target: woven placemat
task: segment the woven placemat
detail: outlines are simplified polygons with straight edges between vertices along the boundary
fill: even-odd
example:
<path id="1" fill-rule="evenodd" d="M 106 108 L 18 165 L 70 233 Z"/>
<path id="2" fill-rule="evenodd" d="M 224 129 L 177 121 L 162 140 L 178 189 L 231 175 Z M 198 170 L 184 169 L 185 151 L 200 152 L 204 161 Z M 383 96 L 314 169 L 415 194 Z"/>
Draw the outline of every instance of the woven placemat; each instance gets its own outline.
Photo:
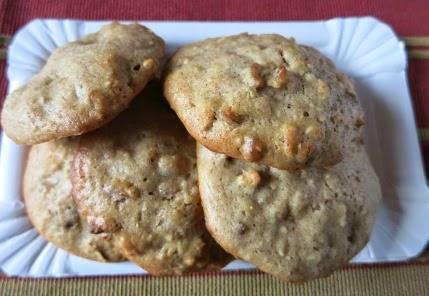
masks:
<path id="1" fill-rule="evenodd" d="M 12 278 L 5 276 L 0 276 L 0 295 L 80 295 L 84 296 L 131 295 L 220 295 L 321 295 L 429 295 L 429 249 L 420 256 L 409 262 L 401 263 L 358 265 L 350 265 L 338 271 L 330 277 L 316 280 L 301 284 L 287 284 L 273 277 L 255 270 L 215 273 L 196 274 L 179 277 L 126 276 L 94 277 L 84 277 L 53 279 Z M 410 59 L 429 60 L 429 37 L 404 37 L 407 46 Z M 0 35 L 0 59 L 6 58 L 7 46 L 11 37 L 4 35 Z M 429 140 L 429 134 L 424 129 L 420 129 L 420 137 L 423 142 Z"/>
<path id="2" fill-rule="evenodd" d="M 56 295 L 60 296 L 71 295 L 89 296 L 130 295 L 188 295 L 219 296 L 234 295 L 238 296 L 267 295 L 297 295 L 301 296 L 310 295 L 375 296 L 380 295 L 429 295 L 429 269 L 427 263 L 412 263 L 410 264 L 394 264 L 347 267 L 324 279 L 320 279 L 301 284 L 287 284 L 271 276 L 257 271 L 243 272 L 231 272 L 211 274 L 204 274 L 176 277 L 129 276 L 117 277 L 97 277 L 58 279 L 41 279 L 37 280 L 25 279 L 0 280 L 0 294 L 13 296 L 18 295 Z"/>
<path id="3" fill-rule="evenodd" d="M 427 0 L 400 1 L 352 0 L 313 1 L 291 0 L 286 1 L 270 0 L 263 1 L 249 0 L 220 1 L 216 0 L 196 1 L 154 0 L 136 1 L 96 0 L 53 1 L 49 0 L 0 0 L 0 32 L 11 35 L 20 27 L 32 19 L 41 17 L 91 19 L 170 20 L 309 20 L 327 19 L 338 16 L 352 16 L 373 15 L 393 26 L 395 31 L 402 35 L 421 35 L 404 38 L 409 46 L 409 78 L 425 163 L 429 167 L 429 54 L 425 36 L 429 35 L 429 13 Z M 273 295 L 429 295 L 429 251 L 411 263 L 346 267 L 330 277 L 299 285 L 285 284 L 274 278 L 256 271 L 197 275 L 182 277 L 155 277 L 143 276 L 49 279 L 19 279 L 7 277 L 0 277 L 0 295 L 104 295 Z M 0 99 L 5 95 L 7 85 L 4 73 L 7 64 L 0 58 Z M 0 57 L 6 57 L 7 37 L 0 48 Z"/>

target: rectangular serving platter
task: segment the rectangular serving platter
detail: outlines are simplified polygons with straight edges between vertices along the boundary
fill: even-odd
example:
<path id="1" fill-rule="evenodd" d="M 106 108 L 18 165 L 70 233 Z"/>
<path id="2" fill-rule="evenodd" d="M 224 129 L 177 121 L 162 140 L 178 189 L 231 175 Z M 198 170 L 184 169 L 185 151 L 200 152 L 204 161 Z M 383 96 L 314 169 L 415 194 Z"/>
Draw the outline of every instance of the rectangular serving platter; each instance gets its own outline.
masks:
<path id="1" fill-rule="evenodd" d="M 351 262 L 356 263 L 369 263 L 406 260 L 421 253 L 429 240 L 429 228 L 426 223 L 429 212 L 429 192 L 423 168 L 411 100 L 406 79 L 406 56 L 404 46 L 389 26 L 372 17 L 356 18 L 338 18 L 325 21 L 301 22 L 140 22 L 165 39 L 169 55 L 182 45 L 210 37 L 231 35 L 244 32 L 255 33 L 274 33 L 295 37 L 297 42 L 315 47 L 333 60 L 338 68 L 354 78 L 360 99 L 366 113 L 366 147 L 382 185 L 383 199 L 379 209 L 376 223 L 369 243 Z M 42 277 L 49 276 L 101 275 L 114 274 L 141 274 L 146 272 L 129 262 L 119 263 L 98 263 L 71 255 L 46 242 L 33 228 L 26 215 L 21 193 L 21 183 L 27 148 L 15 144 L 4 134 L 1 142 L 0 165 L 0 268 L 9 275 Z M 52 51 L 57 47 L 97 30 L 109 21 L 90 21 L 45 19 L 31 21 L 16 34 L 9 48 L 7 76 L 9 80 L 9 92 L 21 85 L 39 71 Z M 250 264 L 238 260 L 229 264 L 225 269 L 242 269 L 255 268 Z"/>

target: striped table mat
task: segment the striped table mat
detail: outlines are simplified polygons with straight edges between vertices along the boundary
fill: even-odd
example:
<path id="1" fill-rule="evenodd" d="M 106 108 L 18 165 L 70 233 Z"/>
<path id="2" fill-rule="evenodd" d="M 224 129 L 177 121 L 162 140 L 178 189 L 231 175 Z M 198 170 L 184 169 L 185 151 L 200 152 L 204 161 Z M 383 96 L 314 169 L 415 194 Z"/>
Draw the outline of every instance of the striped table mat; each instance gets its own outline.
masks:
<path id="1" fill-rule="evenodd" d="M 30 279 L 10 278 L 3 275 L 0 279 L 0 295 L 80 295 L 84 296 L 109 295 L 244 295 L 379 295 L 429 295 L 429 250 L 412 261 L 403 263 L 383 264 L 355 265 L 346 267 L 338 271 L 332 276 L 325 279 L 321 279 L 302 284 L 286 284 L 270 276 L 258 271 L 238 271 L 223 273 L 208 273 L 177 277 L 124 276 L 93 277 L 58 279 Z M 412 88 L 427 87 L 427 82 L 421 86 L 418 77 L 413 76 L 429 68 L 420 68 L 422 64 L 429 64 L 429 37 L 414 37 L 402 37 L 407 45 L 410 68 L 410 83 Z M 10 41 L 10 36 L 0 34 L 0 59 L 5 59 L 7 54 L 7 46 Z M 429 144 L 429 128 L 418 128 L 423 149 Z M 417 105 L 416 116 L 425 116 L 424 110 Z"/>
<path id="2" fill-rule="evenodd" d="M 338 16 L 350 16 L 373 15 L 390 24 L 406 43 L 409 59 L 408 74 L 422 150 L 426 168 L 429 169 L 429 2 L 425 0 L 402 1 L 364 0 L 303 1 L 299 0 L 277 1 L 240 0 L 228 1 L 211 0 L 205 1 L 189 0 L 185 1 L 163 0 L 128 1 L 106 0 L 76 0 L 72 1 L 32 0 L 0 0 L 0 84 L 0 99 L 5 96 L 7 85 L 5 77 L 7 45 L 16 30 L 30 20 L 37 17 L 92 19 L 168 20 L 307 20 L 327 19 Z M 417 258 L 409 262 L 382 264 L 358 265 L 348 266 L 338 271 L 332 276 L 302 284 L 287 284 L 258 271 L 243 271 L 196 274 L 179 277 L 126 276 L 66 278 L 60 279 L 35 279 L 0 276 L 0 295 L 81 295 L 85 296 L 112 295 L 270 295 L 429 295 L 429 250 Z"/>
<path id="3" fill-rule="evenodd" d="M 415 263 L 409 263 L 370 265 L 362 265 L 344 268 L 328 278 L 315 280 L 301 284 L 287 284 L 269 275 L 256 271 L 228 272 L 169 277 L 137 276 L 121 276 L 54 279 L 0 279 L 0 295 L 56 295 L 60 296 L 71 295 L 89 296 L 128 295 L 187 295 L 220 296 L 234 295 L 238 296 L 267 295 L 290 295 L 294 296 L 317 295 L 366 296 L 387 295 L 391 296 L 396 295 L 404 296 L 409 295 L 429 295 L 429 263 Z"/>

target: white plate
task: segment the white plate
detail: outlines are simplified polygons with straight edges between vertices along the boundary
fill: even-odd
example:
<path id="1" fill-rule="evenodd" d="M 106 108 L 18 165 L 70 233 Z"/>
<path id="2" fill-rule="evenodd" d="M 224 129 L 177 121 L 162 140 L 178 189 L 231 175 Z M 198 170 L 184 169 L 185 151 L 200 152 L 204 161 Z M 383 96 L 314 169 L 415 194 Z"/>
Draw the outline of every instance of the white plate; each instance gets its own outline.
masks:
<path id="1" fill-rule="evenodd" d="M 298 42 L 316 47 L 332 59 L 340 69 L 355 78 L 361 100 L 367 115 L 366 138 L 368 152 L 382 183 L 383 201 L 378 213 L 378 218 L 369 244 L 354 258 L 353 262 L 375 262 L 404 260 L 417 255 L 423 250 L 429 238 L 429 228 L 427 224 L 429 213 L 429 193 L 424 174 L 406 76 L 406 57 L 403 44 L 388 26 L 372 17 L 338 19 L 316 22 L 264 22 L 260 23 L 230 22 L 203 23 L 199 22 L 142 22 L 166 40 L 169 52 L 184 44 L 209 37 L 247 32 L 254 33 L 277 33 L 287 36 L 295 36 Z M 0 188 L 0 266 L 7 274 L 23 276 L 55 276 L 144 273 L 141 269 L 130 263 L 106 264 L 98 263 L 76 257 L 58 249 L 38 235 L 27 218 L 21 196 L 21 185 L 22 167 L 26 149 L 14 143 L 4 135 L 1 147 Z M 8 59 L 8 74 L 11 90 L 25 82 L 39 70 L 53 49 L 88 33 L 98 30 L 105 22 L 96 22 L 61 20 L 35 20 L 23 27 L 16 35 L 10 47 Z M 236 261 L 228 265 L 228 269 L 253 268 L 250 264 Z"/>

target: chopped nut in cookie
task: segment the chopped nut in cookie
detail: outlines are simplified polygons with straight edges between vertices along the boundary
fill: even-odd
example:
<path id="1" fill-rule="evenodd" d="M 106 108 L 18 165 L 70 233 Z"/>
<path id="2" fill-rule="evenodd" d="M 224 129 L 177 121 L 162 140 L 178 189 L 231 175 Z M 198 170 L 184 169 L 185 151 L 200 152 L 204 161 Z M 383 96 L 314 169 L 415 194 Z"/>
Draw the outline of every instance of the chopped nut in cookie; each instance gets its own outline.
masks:
<path id="1" fill-rule="evenodd" d="M 310 139 L 305 140 L 302 137 L 300 133 L 298 128 L 290 124 L 286 124 L 284 128 L 285 130 L 285 135 L 283 140 L 284 146 L 285 151 L 287 155 L 294 156 L 296 160 L 302 163 L 308 160 L 314 150 L 314 146 L 310 138 L 316 138 L 321 136 L 321 131 L 315 126 L 311 126 L 306 129 L 305 134 L 308 135 Z"/>
<path id="2" fill-rule="evenodd" d="M 250 161 L 256 161 L 260 159 L 262 157 L 264 148 L 264 143 L 256 137 L 247 136 L 244 138 L 244 142 L 240 150 L 242 155 L 245 160 Z"/>
<path id="3" fill-rule="evenodd" d="M 110 233 L 115 231 L 119 228 L 118 227 L 114 220 L 110 219 L 106 219 L 102 217 L 90 216 L 87 217 L 87 222 L 91 233 L 96 234 L 106 232 L 110 232 Z"/>
<path id="4" fill-rule="evenodd" d="M 146 69 L 152 69 L 155 65 L 155 63 L 153 59 L 150 58 L 143 61 L 143 67 Z"/>
<path id="5" fill-rule="evenodd" d="M 180 189 L 177 183 L 172 180 L 167 180 L 163 182 L 161 182 L 158 186 L 158 191 L 165 199 L 169 199 L 174 198 L 174 197 L 180 190 Z"/>
<path id="6" fill-rule="evenodd" d="M 297 152 L 298 145 L 300 141 L 299 133 L 297 127 L 296 127 L 292 125 L 286 124 L 284 128 L 285 129 L 284 142 L 284 147 L 287 154 L 296 154 Z"/>
<path id="7" fill-rule="evenodd" d="M 140 191 L 134 184 L 130 183 L 132 182 L 116 179 L 112 182 L 112 184 L 104 187 L 104 191 L 115 201 L 120 202 L 126 200 L 124 199 L 132 198 L 136 198 L 140 196 Z"/>
<path id="8" fill-rule="evenodd" d="M 358 128 L 362 127 L 365 123 L 364 119 L 362 117 L 358 117 L 360 118 L 357 118 L 355 122 L 355 126 Z"/>
<path id="9" fill-rule="evenodd" d="M 237 123 L 237 124 L 242 122 L 243 120 L 243 116 L 237 112 L 235 111 L 230 107 L 229 107 L 225 109 L 224 109 L 222 113 L 224 118 L 227 123 L 232 124 Z"/>
<path id="10" fill-rule="evenodd" d="M 265 81 L 261 73 L 261 69 L 262 70 L 260 65 L 256 63 L 253 63 L 250 68 L 250 80 L 249 78 L 250 85 L 258 89 L 264 87 L 265 85 Z"/>
<path id="11" fill-rule="evenodd" d="M 253 189 L 260 185 L 262 178 L 261 174 L 256 170 L 254 169 L 250 169 L 248 170 L 243 172 L 237 179 L 238 183 L 242 186 Z"/>
<path id="12" fill-rule="evenodd" d="M 248 226 L 241 222 L 239 222 L 237 226 L 237 233 L 240 235 L 242 235 L 247 232 L 249 228 L 248 227 Z"/>
<path id="13" fill-rule="evenodd" d="M 322 135 L 322 133 L 321 129 L 318 125 L 314 124 L 312 124 L 307 127 L 305 131 L 305 135 L 309 137 L 310 139 L 315 140 L 321 139 Z"/>
<path id="14" fill-rule="evenodd" d="M 248 183 L 254 187 L 258 186 L 261 182 L 261 176 L 259 172 L 253 169 L 251 169 L 245 173 L 246 181 L 247 179 Z"/>
<path id="15" fill-rule="evenodd" d="M 204 111 L 204 116 L 202 116 L 203 131 L 204 130 L 206 131 L 209 130 L 213 127 L 214 122 L 216 119 L 216 115 L 214 111 L 205 109 L 207 110 Z"/>
<path id="16" fill-rule="evenodd" d="M 319 97 L 321 100 L 325 100 L 329 97 L 330 91 L 329 86 L 323 81 L 319 79 L 317 79 L 316 87 L 317 91 L 318 95 L 319 93 Z"/>
<path id="17" fill-rule="evenodd" d="M 275 69 L 275 72 L 273 77 L 274 78 L 269 81 L 269 85 L 277 89 L 281 88 L 285 88 L 287 86 L 288 78 L 288 73 L 286 67 L 283 65 L 281 65 Z"/>
<path id="18" fill-rule="evenodd" d="M 300 162 L 303 163 L 307 161 L 312 153 L 314 149 L 314 147 L 312 143 L 310 141 L 306 140 L 304 141 L 298 145 L 298 151 L 296 155 L 296 159 Z"/>
<path id="19" fill-rule="evenodd" d="M 160 157 L 158 161 L 158 170 L 161 175 L 166 176 L 176 176 L 182 172 L 187 168 L 188 162 L 186 158 L 178 154 L 174 154 L 176 155 L 165 155 Z"/>

